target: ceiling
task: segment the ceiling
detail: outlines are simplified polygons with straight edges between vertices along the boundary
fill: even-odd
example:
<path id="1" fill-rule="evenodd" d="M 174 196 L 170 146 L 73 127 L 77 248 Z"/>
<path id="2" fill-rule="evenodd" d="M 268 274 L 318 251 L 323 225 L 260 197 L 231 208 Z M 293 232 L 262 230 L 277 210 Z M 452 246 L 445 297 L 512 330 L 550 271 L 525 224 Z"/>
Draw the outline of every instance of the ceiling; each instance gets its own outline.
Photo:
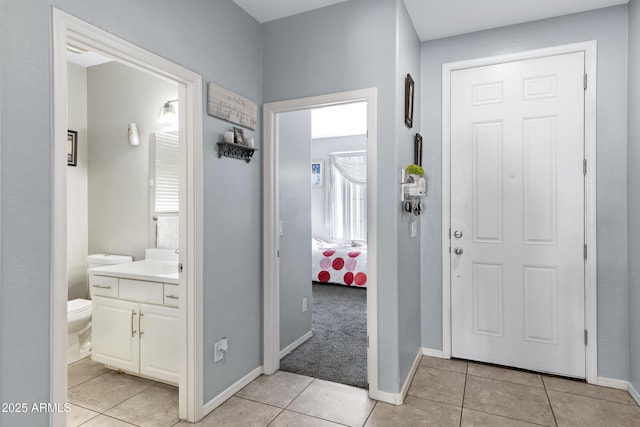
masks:
<path id="1" fill-rule="evenodd" d="M 68 46 L 67 51 L 67 60 L 83 67 L 89 67 L 112 61 L 112 59 L 102 56 L 96 53 L 83 50 L 72 46 Z"/>
<path id="2" fill-rule="evenodd" d="M 610 6 L 628 3 L 629 0 L 434 0 L 404 0 L 408 11 L 421 41 L 430 40 L 542 19 Z M 347 0 L 233 0 L 241 7 L 261 23 L 319 8 Z"/>

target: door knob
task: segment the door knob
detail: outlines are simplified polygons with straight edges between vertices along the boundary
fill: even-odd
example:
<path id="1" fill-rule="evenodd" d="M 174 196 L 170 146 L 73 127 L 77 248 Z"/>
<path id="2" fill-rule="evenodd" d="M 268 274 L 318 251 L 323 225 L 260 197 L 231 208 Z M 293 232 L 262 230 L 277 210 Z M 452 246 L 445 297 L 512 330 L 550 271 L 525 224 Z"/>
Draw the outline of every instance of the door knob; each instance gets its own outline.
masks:
<path id="1" fill-rule="evenodd" d="M 461 255 L 463 253 L 463 249 L 459 247 L 457 247 L 454 249 L 454 253 L 457 255 Z"/>

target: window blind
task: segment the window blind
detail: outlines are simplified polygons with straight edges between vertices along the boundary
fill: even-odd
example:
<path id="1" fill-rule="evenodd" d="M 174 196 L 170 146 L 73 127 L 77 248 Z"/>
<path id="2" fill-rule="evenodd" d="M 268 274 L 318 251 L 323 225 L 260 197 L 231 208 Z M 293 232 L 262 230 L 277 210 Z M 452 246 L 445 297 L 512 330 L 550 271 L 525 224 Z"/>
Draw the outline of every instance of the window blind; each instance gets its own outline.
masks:
<path id="1" fill-rule="evenodd" d="M 178 131 L 172 132 L 160 132 L 156 133 L 155 144 L 155 213 L 175 213 L 179 212 L 179 142 Z"/>

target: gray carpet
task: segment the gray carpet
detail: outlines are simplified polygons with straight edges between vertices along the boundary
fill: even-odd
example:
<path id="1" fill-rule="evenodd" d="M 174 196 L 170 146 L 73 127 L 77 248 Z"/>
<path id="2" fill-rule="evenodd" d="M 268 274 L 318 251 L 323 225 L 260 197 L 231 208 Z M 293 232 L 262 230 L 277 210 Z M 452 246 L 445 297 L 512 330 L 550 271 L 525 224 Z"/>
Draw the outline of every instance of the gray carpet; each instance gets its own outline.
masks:
<path id="1" fill-rule="evenodd" d="M 280 366 L 282 370 L 367 389 L 366 325 L 366 289 L 326 284 L 313 283 L 313 304 L 312 319 L 313 337 L 281 360 Z"/>

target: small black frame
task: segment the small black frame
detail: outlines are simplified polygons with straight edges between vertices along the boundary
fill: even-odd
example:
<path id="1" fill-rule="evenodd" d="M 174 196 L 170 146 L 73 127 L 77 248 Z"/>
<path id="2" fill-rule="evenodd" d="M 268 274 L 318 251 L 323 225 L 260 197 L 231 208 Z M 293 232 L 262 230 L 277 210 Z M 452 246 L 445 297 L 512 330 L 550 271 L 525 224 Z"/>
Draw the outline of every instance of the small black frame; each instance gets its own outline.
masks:
<path id="1" fill-rule="evenodd" d="M 405 124 L 411 129 L 413 125 L 413 118 L 414 96 L 415 84 L 410 74 L 407 74 L 405 81 Z"/>
<path id="2" fill-rule="evenodd" d="M 418 133 L 416 133 L 415 138 L 415 159 L 414 163 L 422 167 L 422 154 L 423 140 L 422 136 Z"/>
<path id="3" fill-rule="evenodd" d="M 245 140 L 244 134 L 244 130 L 238 127 L 233 127 L 234 135 L 234 142 L 237 144 L 245 146 L 248 144 Z"/>
<path id="4" fill-rule="evenodd" d="M 78 131 L 68 130 L 67 141 L 67 166 L 77 166 L 77 137 Z"/>

